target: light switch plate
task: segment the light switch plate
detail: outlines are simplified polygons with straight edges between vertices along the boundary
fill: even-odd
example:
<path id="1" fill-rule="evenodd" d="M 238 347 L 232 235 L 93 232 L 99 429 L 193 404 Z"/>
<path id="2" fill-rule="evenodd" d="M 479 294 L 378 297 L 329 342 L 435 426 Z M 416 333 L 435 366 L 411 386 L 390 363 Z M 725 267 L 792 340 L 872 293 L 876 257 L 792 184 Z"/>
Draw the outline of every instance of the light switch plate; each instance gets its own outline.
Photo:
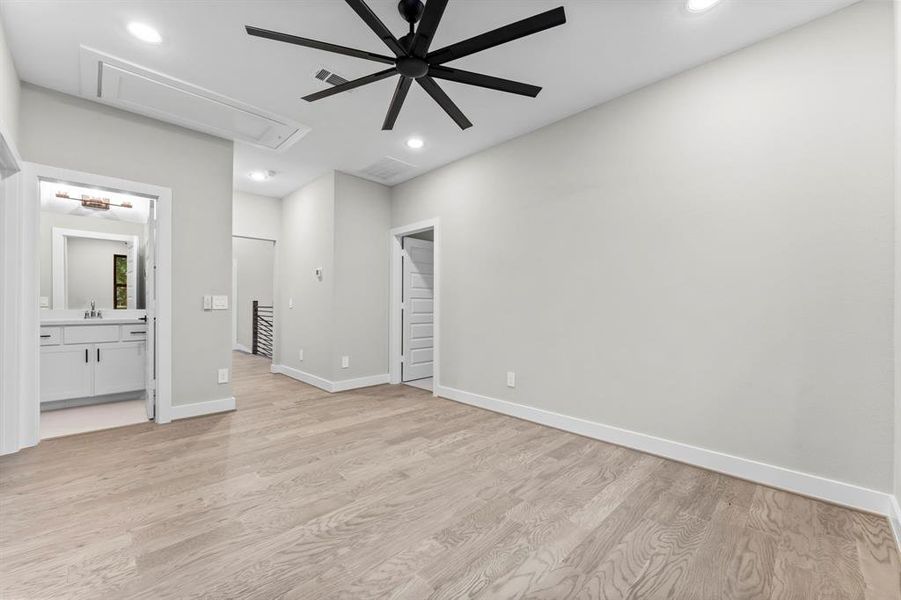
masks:
<path id="1" fill-rule="evenodd" d="M 213 310 L 224 310 L 228 309 L 228 295 L 214 295 L 212 298 L 212 306 Z"/>
<path id="2" fill-rule="evenodd" d="M 344 368 L 349 368 L 349 356 L 342 356 L 341 363 L 341 367 Z"/>
<path id="3" fill-rule="evenodd" d="M 506 383 L 507 387 L 514 388 L 515 388 L 515 372 L 509 371 L 511 372 L 507 372 L 506 377 Z"/>
<path id="4" fill-rule="evenodd" d="M 49 302 L 49 297 L 41 296 L 40 299 L 40 308 L 49 308 L 50 303 Z"/>
<path id="5" fill-rule="evenodd" d="M 212 296 L 210 295 L 204 295 L 203 298 L 202 305 L 204 310 L 212 310 Z"/>
<path id="6" fill-rule="evenodd" d="M 304 350 L 301 348 L 299 351 L 299 360 L 302 361 L 304 360 Z"/>
<path id="7" fill-rule="evenodd" d="M 218 383 L 221 384 L 228 383 L 229 379 L 228 372 L 228 368 L 218 369 Z"/>
<path id="8" fill-rule="evenodd" d="M 289 309 L 293 309 L 294 307 L 294 303 L 293 298 L 289 298 L 288 303 L 288 307 Z"/>

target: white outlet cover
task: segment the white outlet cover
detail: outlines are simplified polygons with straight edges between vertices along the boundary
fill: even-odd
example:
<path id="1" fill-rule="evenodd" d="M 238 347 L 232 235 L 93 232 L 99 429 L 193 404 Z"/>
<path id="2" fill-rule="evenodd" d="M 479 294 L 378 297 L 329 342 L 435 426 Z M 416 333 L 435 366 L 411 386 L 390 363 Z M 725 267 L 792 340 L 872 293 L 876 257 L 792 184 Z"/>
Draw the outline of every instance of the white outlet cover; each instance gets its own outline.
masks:
<path id="1" fill-rule="evenodd" d="M 218 369 L 218 383 L 223 384 L 228 382 L 228 368 Z"/>
<path id="2" fill-rule="evenodd" d="M 228 309 L 228 295 L 214 295 L 212 298 L 212 306 L 213 310 L 224 310 Z"/>
<path id="3" fill-rule="evenodd" d="M 210 295 L 205 295 L 203 296 L 202 305 L 204 310 L 212 310 L 212 296 Z"/>
<path id="4" fill-rule="evenodd" d="M 289 309 L 293 309 L 294 307 L 294 303 L 293 298 L 289 298 L 288 303 L 288 307 Z"/>
<path id="5" fill-rule="evenodd" d="M 341 363 L 342 361 L 342 368 L 348 368 L 349 366 L 349 356 L 342 356 Z"/>
<path id="6" fill-rule="evenodd" d="M 507 382 L 507 386 L 513 388 L 515 387 L 515 372 L 510 371 L 512 372 L 507 372 L 506 376 Z"/>
<path id="7" fill-rule="evenodd" d="M 299 360 L 302 361 L 304 360 L 304 350 L 301 348 L 299 351 Z"/>

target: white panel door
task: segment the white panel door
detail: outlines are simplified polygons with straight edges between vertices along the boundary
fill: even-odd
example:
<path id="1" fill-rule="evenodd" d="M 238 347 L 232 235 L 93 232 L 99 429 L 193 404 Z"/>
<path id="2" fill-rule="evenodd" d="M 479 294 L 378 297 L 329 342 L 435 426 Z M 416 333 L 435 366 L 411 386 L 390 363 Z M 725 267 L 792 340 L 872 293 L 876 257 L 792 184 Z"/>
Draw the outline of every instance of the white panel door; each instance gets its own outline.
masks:
<path id="1" fill-rule="evenodd" d="M 433 373 L 434 271 L 434 242 L 406 237 L 403 241 L 403 349 L 404 359 L 402 369 L 402 381 L 408 381 L 431 377 Z"/>
<path id="2" fill-rule="evenodd" d="M 100 395 L 144 390 L 145 386 L 145 342 L 126 342 L 114 344 L 98 344 L 94 346 L 93 355 L 96 362 L 94 372 L 94 395 Z"/>
<path id="3" fill-rule="evenodd" d="M 47 402 L 67 399 L 88 397 L 93 395 L 92 379 L 93 375 L 93 358 L 91 354 L 91 345 L 62 345 L 51 347 L 42 347 L 40 353 L 40 402 Z"/>

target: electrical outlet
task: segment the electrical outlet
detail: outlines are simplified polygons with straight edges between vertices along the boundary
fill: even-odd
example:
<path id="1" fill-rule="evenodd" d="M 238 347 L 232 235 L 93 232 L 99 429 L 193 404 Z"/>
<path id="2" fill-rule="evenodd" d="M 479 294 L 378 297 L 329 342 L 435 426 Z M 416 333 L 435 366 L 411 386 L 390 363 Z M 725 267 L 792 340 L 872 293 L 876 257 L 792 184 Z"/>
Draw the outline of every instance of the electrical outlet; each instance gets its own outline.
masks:
<path id="1" fill-rule="evenodd" d="M 226 368 L 218 370 L 218 383 L 221 384 L 228 383 L 229 379 L 228 370 L 229 369 Z"/>
<path id="2" fill-rule="evenodd" d="M 204 295 L 203 298 L 203 310 L 212 310 L 212 296 L 210 295 Z"/>
<path id="3" fill-rule="evenodd" d="M 509 371 L 506 375 L 506 383 L 507 387 L 514 388 L 515 388 L 515 372 Z"/>
<path id="4" fill-rule="evenodd" d="M 299 360 L 302 361 L 304 360 L 304 350 L 301 348 L 299 351 Z"/>
<path id="5" fill-rule="evenodd" d="M 344 368 L 349 368 L 349 356 L 342 356 L 341 363 L 341 367 Z"/>

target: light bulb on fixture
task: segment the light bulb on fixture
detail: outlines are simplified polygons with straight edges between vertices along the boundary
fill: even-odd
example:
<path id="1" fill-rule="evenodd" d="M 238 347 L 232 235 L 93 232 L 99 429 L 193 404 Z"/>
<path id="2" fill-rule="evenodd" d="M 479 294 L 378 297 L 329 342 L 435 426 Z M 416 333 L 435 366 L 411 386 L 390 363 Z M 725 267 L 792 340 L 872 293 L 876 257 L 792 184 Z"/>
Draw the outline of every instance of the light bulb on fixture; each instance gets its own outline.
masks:
<path id="1" fill-rule="evenodd" d="M 424 146 L 424 142 L 421 138 L 415 137 L 411 137 L 406 141 L 406 145 L 411 149 L 420 149 Z"/>
<path id="2" fill-rule="evenodd" d="M 274 172 L 270 170 L 257 170 L 249 173 L 249 176 L 252 180 L 260 182 L 269 180 L 274 174 Z"/>
<path id="3" fill-rule="evenodd" d="M 722 0 L 687 0 L 686 8 L 689 12 L 696 13 L 701 13 L 710 9 Z"/>
<path id="4" fill-rule="evenodd" d="M 159 44 L 162 40 L 160 33 L 152 27 L 143 23 L 137 22 L 130 22 L 127 27 L 129 33 L 138 39 L 147 43 L 154 44 Z"/>

